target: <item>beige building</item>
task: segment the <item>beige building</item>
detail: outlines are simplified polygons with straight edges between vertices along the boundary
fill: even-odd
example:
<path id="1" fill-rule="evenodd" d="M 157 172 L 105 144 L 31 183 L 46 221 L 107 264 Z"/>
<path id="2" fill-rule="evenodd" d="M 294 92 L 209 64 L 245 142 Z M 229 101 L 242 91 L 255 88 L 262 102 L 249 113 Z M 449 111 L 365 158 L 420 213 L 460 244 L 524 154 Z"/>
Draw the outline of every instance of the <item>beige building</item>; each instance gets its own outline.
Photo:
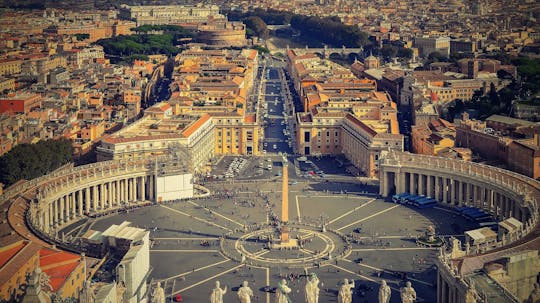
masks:
<path id="1" fill-rule="evenodd" d="M 297 114 L 297 140 L 298 152 L 302 155 L 327 155 L 344 154 L 353 165 L 368 176 L 373 177 L 377 176 L 378 170 L 378 162 L 381 151 L 386 150 L 403 150 L 403 136 L 398 133 L 386 133 L 387 128 L 379 133 L 375 129 L 374 125 L 369 125 L 363 122 L 357 117 L 344 111 L 328 111 L 324 109 L 315 109 L 308 113 L 301 113 Z"/>
<path id="2" fill-rule="evenodd" d="M 156 25 L 159 24 L 186 24 L 201 23 L 207 21 L 211 17 L 215 19 L 222 19 L 225 17 L 219 13 L 219 7 L 216 5 L 207 5 L 199 4 L 195 6 L 191 5 L 157 5 L 135 6 L 131 6 L 123 4 L 120 9 L 119 14 L 120 18 L 128 20 L 134 20 L 138 26 L 146 24 Z"/>
<path id="3" fill-rule="evenodd" d="M 254 114 L 241 115 L 237 113 L 215 112 L 210 113 L 215 126 L 215 154 L 219 154 L 228 155 L 232 154 L 253 155 L 259 155 L 259 139 L 261 138 L 262 130 L 260 126 L 257 122 Z"/>
<path id="4" fill-rule="evenodd" d="M 114 160 L 121 159 L 135 159 L 158 155 L 165 154 L 176 149 L 185 149 L 191 159 L 192 167 L 192 171 L 200 171 L 207 164 L 214 154 L 213 144 L 214 140 L 214 125 L 210 116 L 206 114 L 199 117 L 190 116 L 156 117 L 151 115 L 145 117 L 113 134 L 103 138 L 100 145 L 97 149 L 97 155 L 98 161 Z"/>

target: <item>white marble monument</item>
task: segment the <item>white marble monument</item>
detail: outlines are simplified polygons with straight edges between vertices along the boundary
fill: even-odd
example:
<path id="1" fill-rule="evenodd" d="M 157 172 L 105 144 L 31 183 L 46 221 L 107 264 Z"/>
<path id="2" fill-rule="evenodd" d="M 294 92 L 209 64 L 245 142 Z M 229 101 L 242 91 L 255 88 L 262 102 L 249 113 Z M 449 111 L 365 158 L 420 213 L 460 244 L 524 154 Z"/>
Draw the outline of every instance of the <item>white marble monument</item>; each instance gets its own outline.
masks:
<path id="1" fill-rule="evenodd" d="M 214 289 L 212 291 L 210 298 L 210 302 L 213 303 L 223 303 L 223 295 L 226 294 L 227 290 L 227 286 L 225 286 L 222 290 L 220 287 L 220 282 L 216 280 L 215 285 L 216 285 Z"/>
<path id="2" fill-rule="evenodd" d="M 405 287 L 401 288 L 401 297 L 402 303 L 413 303 L 414 300 L 416 300 L 416 293 L 414 289 L 411 285 L 411 282 L 407 281 Z"/>
<path id="3" fill-rule="evenodd" d="M 379 289 L 378 297 L 379 303 L 389 303 L 391 295 L 391 290 L 386 281 L 382 279 L 381 284 L 381 285 Z"/>
<path id="4" fill-rule="evenodd" d="M 288 295 L 292 290 L 287 286 L 287 283 L 285 279 L 282 279 L 278 284 L 278 286 L 275 291 L 276 295 L 276 303 L 291 303 L 291 301 Z"/>
<path id="5" fill-rule="evenodd" d="M 307 278 L 305 289 L 305 291 L 306 303 L 318 303 L 319 296 L 319 292 L 320 290 L 318 286 L 319 282 L 319 280 L 316 274 L 315 273 L 311 273 Z"/>
<path id="6" fill-rule="evenodd" d="M 351 303 L 352 301 L 352 289 L 354 289 L 355 285 L 354 280 L 351 280 L 351 283 L 349 283 L 348 279 L 344 278 L 343 283 L 340 287 L 338 294 L 338 303 Z"/>
<path id="7" fill-rule="evenodd" d="M 249 286 L 248 285 L 248 281 L 243 281 L 242 285 L 239 289 L 237 293 L 240 303 L 251 303 L 251 297 L 253 296 L 253 292 Z"/>

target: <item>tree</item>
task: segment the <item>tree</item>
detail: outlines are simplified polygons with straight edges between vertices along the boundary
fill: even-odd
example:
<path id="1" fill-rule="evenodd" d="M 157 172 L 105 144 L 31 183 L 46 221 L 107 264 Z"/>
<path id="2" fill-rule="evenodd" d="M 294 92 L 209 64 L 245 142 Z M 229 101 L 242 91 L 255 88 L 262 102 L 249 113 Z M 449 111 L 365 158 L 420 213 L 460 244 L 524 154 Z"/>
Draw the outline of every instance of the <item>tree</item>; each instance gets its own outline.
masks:
<path id="1" fill-rule="evenodd" d="M 401 47 L 398 48 L 397 56 L 401 58 L 408 59 L 412 59 L 413 55 L 413 50 L 409 48 Z"/>
<path id="2" fill-rule="evenodd" d="M 29 180 L 48 173 L 67 163 L 72 162 L 73 150 L 71 140 L 64 139 L 41 141 L 35 144 L 21 144 L 16 146 L 9 152 L 0 158 L 0 182 L 8 186 L 22 179 Z"/>
<path id="3" fill-rule="evenodd" d="M 428 55 L 428 60 L 430 63 L 437 62 L 444 62 L 448 61 L 446 57 L 442 54 L 436 51 L 434 51 Z"/>
<path id="4" fill-rule="evenodd" d="M 75 36 L 78 41 L 80 41 L 84 40 L 89 39 L 90 35 L 86 33 L 79 33 L 75 34 Z"/>
<path id="5" fill-rule="evenodd" d="M 247 28 L 251 29 L 254 33 L 257 36 L 264 39 L 268 38 L 269 34 L 269 29 L 268 31 L 267 25 L 260 17 L 256 16 L 252 16 L 245 19 L 244 20 L 244 24 L 245 22 Z"/>
<path id="6" fill-rule="evenodd" d="M 384 44 L 386 45 L 383 45 L 380 51 L 381 55 L 385 58 L 387 59 L 391 59 L 395 57 L 398 53 L 398 48 L 395 46 L 388 44 Z"/>

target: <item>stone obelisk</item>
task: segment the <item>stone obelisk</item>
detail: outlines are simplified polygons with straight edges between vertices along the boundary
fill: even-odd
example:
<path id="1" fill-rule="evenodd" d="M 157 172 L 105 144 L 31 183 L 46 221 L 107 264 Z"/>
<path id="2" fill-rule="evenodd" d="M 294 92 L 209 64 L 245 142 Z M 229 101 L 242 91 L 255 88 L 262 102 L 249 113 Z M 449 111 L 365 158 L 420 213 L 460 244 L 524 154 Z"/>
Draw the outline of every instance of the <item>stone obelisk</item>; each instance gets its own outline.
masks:
<path id="1" fill-rule="evenodd" d="M 282 188 L 282 202 L 281 231 L 280 229 L 281 235 L 280 239 L 282 244 L 285 244 L 289 242 L 289 236 L 287 224 L 288 222 L 288 213 L 289 209 L 288 200 L 288 161 L 286 157 L 287 156 L 283 156 Z"/>

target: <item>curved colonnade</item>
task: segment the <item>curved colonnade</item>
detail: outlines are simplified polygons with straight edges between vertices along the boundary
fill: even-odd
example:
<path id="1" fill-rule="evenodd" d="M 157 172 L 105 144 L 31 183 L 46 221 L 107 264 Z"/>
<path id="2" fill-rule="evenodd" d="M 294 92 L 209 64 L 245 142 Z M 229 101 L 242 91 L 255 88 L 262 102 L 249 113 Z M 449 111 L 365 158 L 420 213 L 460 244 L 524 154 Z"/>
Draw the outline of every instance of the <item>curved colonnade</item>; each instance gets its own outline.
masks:
<path id="1" fill-rule="evenodd" d="M 513 172 L 482 164 L 403 152 L 392 152 L 382 159 L 379 165 L 380 181 L 380 194 L 384 196 L 405 192 L 432 197 L 442 205 L 452 207 L 470 206 L 480 208 L 489 213 L 499 220 L 514 217 L 523 223 L 528 232 L 538 224 L 538 203 L 540 199 L 540 183 L 535 180 Z"/>
<path id="2" fill-rule="evenodd" d="M 138 161 L 105 161 L 82 166 L 61 168 L 47 175 L 25 182 L 21 182 L 9 188 L 0 198 L 0 203 L 10 202 L 20 198 L 24 199 L 29 203 L 27 219 L 34 229 L 45 235 L 52 236 L 63 227 L 85 216 L 91 216 L 154 201 L 156 196 L 155 185 L 156 175 L 155 162 L 148 160 Z"/>
<path id="3" fill-rule="evenodd" d="M 519 174 L 487 165 L 444 158 L 399 152 L 390 152 L 379 162 L 380 182 L 380 195 L 387 196 L 397 193 L 408 192 L 412 194 L 430 196 L 436 199 L 440 206 L 451 208 L 465 206 L 477 207 L 489 213 L 500 221 L 512 217 L 519 220 L 523 225 L 513 234 L 500 234 L 496 242 L 483 244 L 462 248 L 461 242 L 455 238 L 451 240 L 450 250 L 442 249 L 437 260 L 438 273 L 437 280 L 437 303 L 463 303 L 466 296 L 473 294 L 481 303 L 490 301 L 485 294 L 474 294 L 474 282 L 466 277 L 482 270 L 485 264 L 521 251 L 536 251 L 540 244 L 540 228 L 538 203 L 540 199 L 540 182 Z M 508 291 L 506 286 L 491 280 L 493 290 L 506 302 L 521 302 L 515 293 Z M 535 277 L 523 276 L 521 286 L 527 291 Z"/>

